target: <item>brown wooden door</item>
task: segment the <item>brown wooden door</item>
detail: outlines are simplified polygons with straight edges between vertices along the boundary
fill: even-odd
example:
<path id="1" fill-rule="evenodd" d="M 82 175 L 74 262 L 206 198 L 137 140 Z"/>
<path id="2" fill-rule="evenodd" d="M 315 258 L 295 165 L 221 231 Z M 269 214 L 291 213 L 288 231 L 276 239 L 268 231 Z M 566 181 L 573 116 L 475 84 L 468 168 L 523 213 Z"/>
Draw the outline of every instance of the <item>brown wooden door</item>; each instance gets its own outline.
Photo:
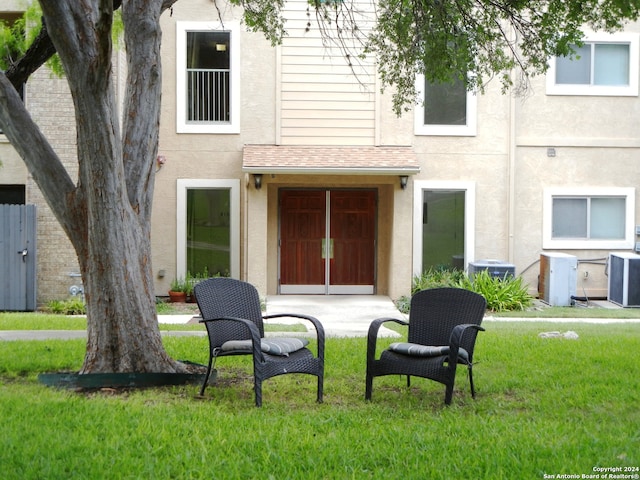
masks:
<path id="1" fill-rule="evenodd" d="M 375 230 L 376 192 L 372 190 L 282 190 L 280 196 L 280 293 L 304 293 L 313 294 L 336 293 L 373 293 L 375 277 Z"/>
<path id="2" fill-rule="evenodd" d="M 330 266 L 330 293 L 368 293 L 368 286 L 373 287 L 375 272 L 375 228 L 376 192 L 371 190 L 339 190 L 331 192 L 330 201 L 330 229 L 329 236 L 333 244 L 333 253 Z M 364 287 L 364 290 L 351 288 L 345 286 Z"/>
<path id="3" fill-rule="evenodd" d="M 280 275 L 281 293 L 324 293 L 326 281 L 326 272 L 323 248 L 326 236 L 326 190 L 282 190 L 280 198 Z"/>

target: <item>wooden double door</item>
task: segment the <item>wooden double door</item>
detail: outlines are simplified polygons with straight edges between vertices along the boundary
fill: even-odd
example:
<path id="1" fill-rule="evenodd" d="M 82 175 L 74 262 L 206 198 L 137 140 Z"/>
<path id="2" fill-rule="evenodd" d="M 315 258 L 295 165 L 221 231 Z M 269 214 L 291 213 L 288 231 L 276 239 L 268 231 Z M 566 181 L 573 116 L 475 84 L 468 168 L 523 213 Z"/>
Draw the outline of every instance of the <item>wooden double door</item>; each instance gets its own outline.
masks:
<path id="1" fill-rule="evenodd" d="M 375 286 L 376 222 L 377 191 L 369 189 L 349 190 L 330 189 L 314 190 L 294 190 L 282 189 L 280 193 L 279 203 L 280 207 L 279 253 L 280 269 L 279 289 L 281 294 L 373 294 Z"/>

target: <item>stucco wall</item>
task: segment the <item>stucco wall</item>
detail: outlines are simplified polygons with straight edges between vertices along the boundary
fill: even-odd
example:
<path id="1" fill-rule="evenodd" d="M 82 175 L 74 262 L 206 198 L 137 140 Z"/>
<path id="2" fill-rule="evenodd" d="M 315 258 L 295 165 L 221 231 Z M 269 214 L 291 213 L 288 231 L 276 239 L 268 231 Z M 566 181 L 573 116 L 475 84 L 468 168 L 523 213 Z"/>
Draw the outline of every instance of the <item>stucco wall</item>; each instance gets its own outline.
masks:
<path id="1" fill-rule="evenodd" d="M 163 60 L 163 97 L 160 131 L 159 154 L 167 161 L 157 170 L 154 194 L 152 241 L 156 295 L 166 295 L 171 281 L 176 275 L 177 224 L 176 197 L 176 179 L 241 179 L 241 206 L 246 204 L 245 176 L 242 172 L 242 149 L 245 144 L 275 143 L 275 61 L 276 49 L 272 48 L 262 35 L 247 32 L 242 28 L 241 38 L 242 52 L 240 72 L 241 80 L 241 133 L 224 135 L 176 133 L 176 76 L 176 22 L 189 21 L 218 22 L 218 11 L 209 0 L 196 0 L 175 5 L 172 12 L 165 12 L 162 18 L 163 38 L 162 50 Z M 223 8 L 223 21 L 239 21 L 239 9 Z M 241 238 L 252 228 L 252 223 L 248 224 L 242 207 Z M 241 252 L 241 272 L 247 273 L 246 259 L 247 249 L 244 243 Z M 160 270 L 166 272 L 164 277 L 159 277 Z"/>

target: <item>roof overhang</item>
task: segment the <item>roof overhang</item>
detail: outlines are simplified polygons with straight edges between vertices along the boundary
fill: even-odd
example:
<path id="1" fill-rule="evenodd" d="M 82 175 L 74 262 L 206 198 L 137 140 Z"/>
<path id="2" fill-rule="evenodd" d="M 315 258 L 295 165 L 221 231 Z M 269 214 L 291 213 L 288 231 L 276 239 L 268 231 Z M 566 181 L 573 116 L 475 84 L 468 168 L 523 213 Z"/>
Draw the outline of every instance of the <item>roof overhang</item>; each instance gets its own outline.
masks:
<path id="1" fill-rule="evenodd" d="M 243 172 L 255 174 L 301 174 L 308 175 L 313 174 L 336 175 L 414 175 L 420 172 L 420 167 L 415 153 L 411 147 L 407 146 L 288 146 L 266 145 L 245 145 L 243 153 Z"/>

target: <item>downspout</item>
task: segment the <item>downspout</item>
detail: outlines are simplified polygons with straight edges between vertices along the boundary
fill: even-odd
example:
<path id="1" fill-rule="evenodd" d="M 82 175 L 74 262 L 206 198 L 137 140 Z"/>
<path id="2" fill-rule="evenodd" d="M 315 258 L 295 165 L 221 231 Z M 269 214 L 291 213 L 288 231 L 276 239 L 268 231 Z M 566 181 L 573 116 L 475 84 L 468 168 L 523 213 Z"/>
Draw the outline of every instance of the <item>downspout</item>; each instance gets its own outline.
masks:
<path id="1" fill-rule="evenodd" d="M 242 272 L 241 279 L 250 282 L 248 275 L 248 267 L 249 263 L 248 250 L 249 216 L 249 197 L 251 174 L 245 172 L 244 176 L 245 178 L 244 187 L 244 212 L 242 226 L 243 224 L 243 231 L 240 235 L 243 247 Z"/>
<path id="2" fill-rule="evenodd" d="M 508 151 L 508 191 L 507 195 L 508 215 L 508 236 L 507 255 L 509 263 L 514 264 L 515 250 L 515 237 L 514 237 L 516 213 L 515 202 L 516 197 L 515 193 L 516 159 L 516 104 L 512 88 L 509 94 L 509 128 Z M 512 84 L 516 81 L 514 69 L 511 72 Z"/>

